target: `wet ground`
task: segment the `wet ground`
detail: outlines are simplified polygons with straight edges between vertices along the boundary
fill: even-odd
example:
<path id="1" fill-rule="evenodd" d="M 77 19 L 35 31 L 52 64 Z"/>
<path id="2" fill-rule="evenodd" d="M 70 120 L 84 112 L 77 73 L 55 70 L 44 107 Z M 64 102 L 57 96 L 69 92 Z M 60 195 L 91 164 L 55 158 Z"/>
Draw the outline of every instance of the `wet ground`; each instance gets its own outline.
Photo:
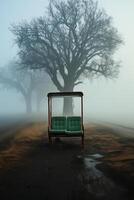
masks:
<path id="1" fill-rule="evenodd" d="M 120 200 L 118 199 L 126 200 L 130 200 L 134 199 L 133 189 L 134 191 L 134 140 L 131 138 L 122 137 L 113 129 L 105 126 L 94 124 L 89 124 L 85 125 L 85 146 L 82 150 L 80 143 L 81 142 L 79 138 L 66 138 L 59 140 L 54 140 L 52 145 L 48 144 L 47 135 L 47 126 L 43 123 L 31 123 L 22 127 L 18 127 L 10 140 L 4 140 L 3 145 L 0 151 L 0 200 L 15 199 L 19 200 L 24 199 L 36 199 L 45 200 L 49 199 L 68 200 L 86 200 L 90 199 L 97 200 Z"/>

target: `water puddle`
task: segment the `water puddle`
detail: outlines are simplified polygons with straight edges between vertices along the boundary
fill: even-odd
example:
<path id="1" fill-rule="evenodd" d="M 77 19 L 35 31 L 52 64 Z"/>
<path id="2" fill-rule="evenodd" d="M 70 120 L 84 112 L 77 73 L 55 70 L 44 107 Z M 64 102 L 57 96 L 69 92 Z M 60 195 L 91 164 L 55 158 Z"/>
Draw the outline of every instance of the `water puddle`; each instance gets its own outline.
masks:
<path id="1" fill-rule="evenodd" d="M 104 156 L 100 154 L 95 154 L 91 155 L 81 156 L 82 155 L 77 156 L 77 160 L 81 161 L 76 163 L 82 163 L 81 168 L 83 169 L 81 170 L 78 176 L 78 177 L 80 181 L 86 190 L 96 199 L 106 199 L 113 200 L 122 198 L 123 194 L 123 189 L 119 186 L 112 180 L 106 176 L 105 175 L 102 171 L 97 168 L 97 165 L 102 163 L 101 158 Z"/>

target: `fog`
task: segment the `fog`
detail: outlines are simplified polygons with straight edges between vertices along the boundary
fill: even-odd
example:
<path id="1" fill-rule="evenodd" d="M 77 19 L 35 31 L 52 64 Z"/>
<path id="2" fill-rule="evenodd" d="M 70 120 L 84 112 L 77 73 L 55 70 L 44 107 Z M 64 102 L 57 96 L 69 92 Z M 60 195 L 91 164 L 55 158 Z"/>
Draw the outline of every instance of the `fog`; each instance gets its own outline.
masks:
<path id="1" fill-rule="evenodd" d="M 121 65 L 120 72 L 118 79 L 114 80 L 105 80 L 104 78 L 100 78 L 95 80 L 89 80 L 85 79 L 82 85 L 75 88 L 74 90 L 83 91 L 84 95 L 84 116 L 85 120 L 89 118 L 90 120 L 94 119 L 106 121 L 128 126 L 134 127 L 134 68 L 133 63 L 134 41 L 133 37 L 134 33 L 134 28 L 133 24 L 134 18 L 134 1 L 132 0 L 125 1 L 119 0 L 99 0 L 99 5 L 105 9 L 108 15 L 112 16 L 114 25 L 118 30 L 124 42 L 124 43 L 115 54 L 115 58 L 121 61 Z M 13 23 L 18 23 L 25 19 L 29 21 L 34 17 L 42 16 L 45 12 L 45 8 L 47 5 L 47 0 L 13 0 L 15 1 L 7 0 L 0 0 L 0 23 L 1 27 L 0 42 L 0 67 L 4 66 L 12 59 L 16 57 L 17 52 L 17 48 L 14 44 L 13 40 L 13 36 L 9 29 L 10 25 Z M 25 112 L 25 106 L 20 94 L 14 91 L 10 90 L 4 90 L 0 89 L 0 115 L 5 114 L 17 113 L 21 113 Z M 47 106 L 46 101 L 47 97 L 45 95 L 44 100 L 44 106 L 42 103 L 42 109 L 46 114 L 47 110 Z"/>

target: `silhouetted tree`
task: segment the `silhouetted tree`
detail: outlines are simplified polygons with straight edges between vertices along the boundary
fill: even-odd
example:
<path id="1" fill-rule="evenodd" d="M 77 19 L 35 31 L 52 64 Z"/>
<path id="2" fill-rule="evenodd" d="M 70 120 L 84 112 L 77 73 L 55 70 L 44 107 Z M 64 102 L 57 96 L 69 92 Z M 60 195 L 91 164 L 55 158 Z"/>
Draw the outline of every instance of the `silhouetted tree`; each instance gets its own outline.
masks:
<path id="1" fill-rule="evenodd" d="M 19 54 L 24 63 L 29 63 L 32 68 L 40 69 L 44 68 L 59 91 L 73 91 L 75 86 L 81 83 L 81 77 L 84 73 L 88 77 L 103 76 L 107 78 L 111 78 L 116 77 L 119 71 L 119 65 L 114 61 L 113 56 L 114 53 L 117 48 L 122 42 L 116 28 L 113 27 L 111 17 L 108 16 L 103 9 L 98 8 L 97 2 L 90 0 L 74 0 L 60 1 L 50 0 L 48 8 L 48 15 L 33 20 L 29 23 L 25 22 L 12 26 L 12 31 L 15 36 L 15 40 L 19 48 Z M 64 104 L 64 113 L 72 113 L 72 100 L 66 99 L 65 97 Z"/>
<path id="2" fill-rule="evenodd" d="M 48 80 L 47 76 L 45 76 L 43 72 L 42 73 L 39 71 L 35 73 L 33 70 L 27 68 L 21 64 L 16 63 L 18 62 L 13 61 L 9 63 L 8 66 L 1 69 L 0 74 L 0 84 L 9 89 L 14 89 L 21 93 L 24 99 L 26 106 L 26 111 L 27 113 L 31 113 L 32 111 L 32 96 L 34 92 L 36 100 L 37 102 L 38 100 L 37 111 L 38 113 L 39 111 L 40 103 L 42 98 L 45 97 L 46 93 L 46 92 L 48 89 Z"/>

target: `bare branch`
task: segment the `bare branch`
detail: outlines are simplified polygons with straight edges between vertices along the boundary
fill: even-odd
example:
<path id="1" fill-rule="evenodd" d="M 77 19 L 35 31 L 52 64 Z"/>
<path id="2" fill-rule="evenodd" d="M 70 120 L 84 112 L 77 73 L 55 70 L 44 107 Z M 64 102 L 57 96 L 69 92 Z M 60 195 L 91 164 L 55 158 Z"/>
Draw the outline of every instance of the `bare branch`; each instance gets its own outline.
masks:
<path id="1" fill-rule="evenodd" d="M 99 9 L 97 2 L 90 0 L 86 1 L 80 0 L 68 0 L 67 2 L 54 0 L 50 0 L 47 16 L 41 17 L 31 21 L 30 23 L 23 23 L 12 27 L 12 31 L 15 36 L 15 41 L 20 49 L 19 54 L 21 58 L 25 64 L 30 64 L 30 68 L 38 69 L 43 67 L 49 75 L 51 79 L 56 86 L 58 90 L 62 91 L 66 88 L 71 86 L 72 89 L 76 84 L 77 86 L 77 81 L 81 75 L 86 73 L 90 76 L 94 76 L 94 74 L 99 74 L 105 77 L 115 77 L 115 74 L 119 73 L 119 69 L 118 65 L 113 59 L 113 55 L 117 48 L 122 42 L 116 28 L 112 27 L 112 19 L 106 14 L 104 10 Z M 62 79 L 65 85 L 61 84 Z"/>

